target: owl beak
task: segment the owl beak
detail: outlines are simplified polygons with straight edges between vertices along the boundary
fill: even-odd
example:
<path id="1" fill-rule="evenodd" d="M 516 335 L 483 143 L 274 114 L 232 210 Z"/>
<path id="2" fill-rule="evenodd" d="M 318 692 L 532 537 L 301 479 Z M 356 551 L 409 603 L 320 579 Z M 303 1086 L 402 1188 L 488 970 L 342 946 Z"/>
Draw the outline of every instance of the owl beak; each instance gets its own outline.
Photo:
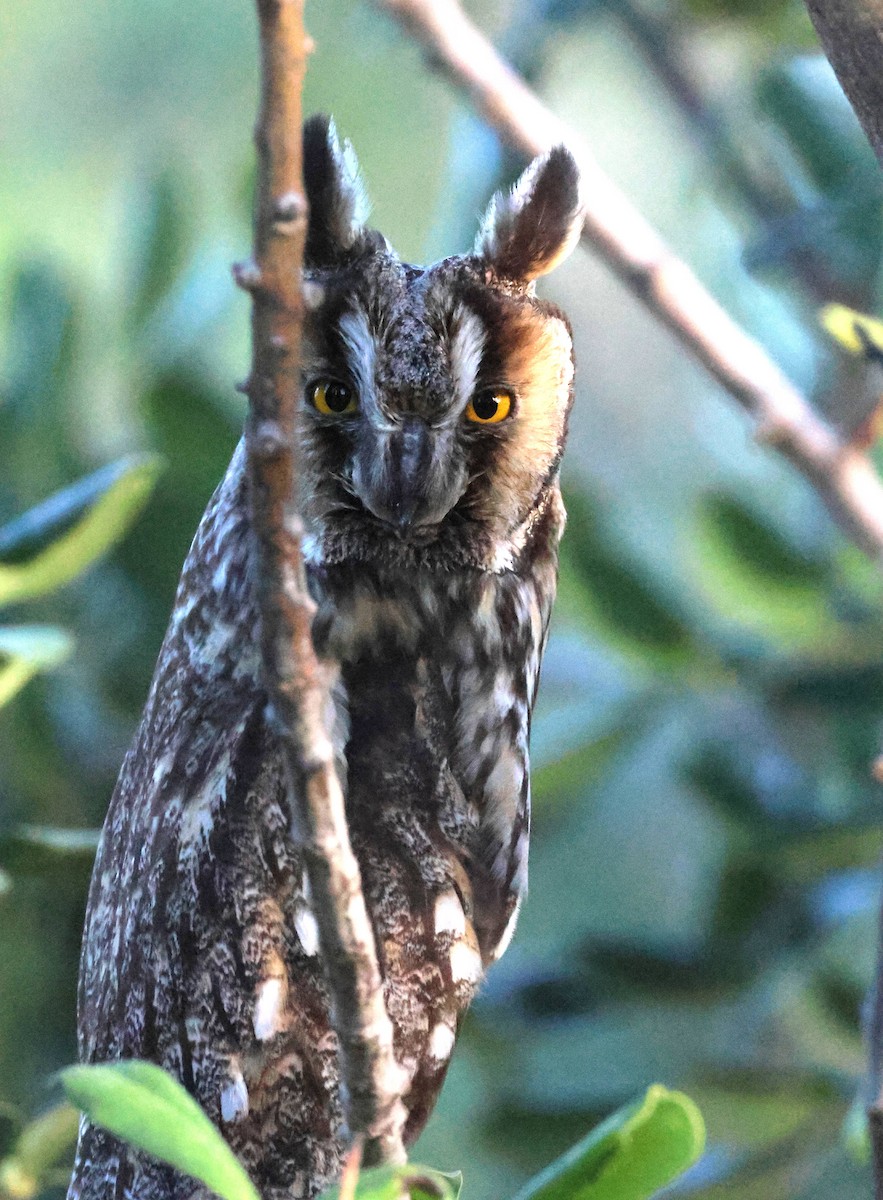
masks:
<path id="1" fill-rule="evenodd" d="M 451 479 L 449 448 L 440 431 L 432 429 L 420 416 L 408 415 L 370 452 L 370 461 L 359 455 L 353 480 L 361 500 L 371 512 L 394 530 L 400 538 L 411 540 L 418 536 L 424 536 L 441 521 L 459 497 L 459 491 L 451 488 L 458 482 Z"/>

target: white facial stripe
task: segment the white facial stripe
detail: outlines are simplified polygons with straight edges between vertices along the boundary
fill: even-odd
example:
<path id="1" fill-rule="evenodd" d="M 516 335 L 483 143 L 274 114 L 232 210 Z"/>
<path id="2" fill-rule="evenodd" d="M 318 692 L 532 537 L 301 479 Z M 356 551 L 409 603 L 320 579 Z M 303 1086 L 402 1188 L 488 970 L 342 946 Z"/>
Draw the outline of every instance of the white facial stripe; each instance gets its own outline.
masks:
<path id="1" fill-rule="evenodd" d="M 460 306 L 455 315 L 455 327 L 450 348 L 452 376 L 459 409 L 464 408 L 474 393 L 486 340 L 486 334 L 481 322 L 475 314 L 464 307 Z"/>
<path id="2" fill-rule="evenodd" d="M 346 352 L 350 370 L 356 383 L 360 397 L 363 401 L 373 396 L 376 354 L 376 343 L 365 313 L 358 309 L 342 314 L 339 323 L 339 328 Z"/>

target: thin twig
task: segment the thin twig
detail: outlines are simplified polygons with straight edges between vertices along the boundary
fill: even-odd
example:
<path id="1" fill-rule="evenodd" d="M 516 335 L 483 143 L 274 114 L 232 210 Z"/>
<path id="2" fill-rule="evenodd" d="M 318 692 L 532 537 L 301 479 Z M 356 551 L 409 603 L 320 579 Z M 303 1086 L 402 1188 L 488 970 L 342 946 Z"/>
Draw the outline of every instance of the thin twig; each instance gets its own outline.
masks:
<path id="1" fill-rule="evenodd" d="M 394 1059 L 392 1027 L 386 1011 L 373 933 L 362 893 L 359 869 L 349 843 L 343 794 L 334 768 L 333 749 L 324 721 L 331 679 L 329 667 L 317 660 L 310 635 L 314 606 L 308 594 L 300 544 L 302 525 L 291 500 L 297 471 L 296 415 L 300 390 L 300 346 L 303 311 L 301 271 L 307 216 L 301 173 L 301 88 L 309 46 L 303 27 L 303 0 L 258 0 L 262 74 L 261 106 L 256 129 L 258 162 L 253 261 L 236 269 L 237 282 L 252 294 L 253 361 L 248 385 L 250 409 L 246 432 L 253 526 L 256 538 L 264 679 L 287 767 L 293 816 L 305 861 L 340 1048 L 342 1096 L 351 1135 L 367 1134 L 374 1160 L 404 1161 L 401 1133 L 405 1115 L 400 1096 L 400 1071 Z"/>
<path id="2" fill-rule="evenodd" d="M 883 485 L 864 451 L 843 441 L 815 412 L 757 342 L 728 316 L 683 261 L 679 260 L 598 165 L 584 141 L 541 103 L 464 13 L 457 0 L 376 0 L 377 5 L 396 19 L 426 50 L 431 62 L 468 95 L 478 111 L 509 145 L 529 158 L 559 143 L 567 143 L 580 164 L 586 205 L 583 240 L 597 251 L 644 305 L 666 325 L 756 422 L 758 439 L 774 447 L 808 478 L 844 531 L 873 559 L 883 565 Z"/>

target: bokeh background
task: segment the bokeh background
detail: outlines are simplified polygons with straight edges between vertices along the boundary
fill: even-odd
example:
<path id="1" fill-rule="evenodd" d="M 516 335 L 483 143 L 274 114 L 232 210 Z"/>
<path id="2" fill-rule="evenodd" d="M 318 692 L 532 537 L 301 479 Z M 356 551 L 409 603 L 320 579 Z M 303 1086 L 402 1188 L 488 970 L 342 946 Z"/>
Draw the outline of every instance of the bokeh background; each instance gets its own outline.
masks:
<path id="1" fill-rule="evenodd" d="M 883 671 L 879 576 L 837 533 L 809 488 L 753 439 L 745 418 L 604 269 L 581 248 L 543 288 L 574 320 L 579 392 L 565 474 L 571 518 L 535 736 L 535 823 L 531 893 L 516 940 L 471 1012 L 439 1108 L 416 1157 L 465 1174 L 468 1199 L 504 1196 L 610 1110 L 657 1080 L 689 1091 L 709 1122 L 709 1152 L 678 1189 L 703 1198 L 849 1200 L 871 1194 L 853 1103 L 863 1067 L 859 1017 L 874 965 L 881 799 L 868 767 L 878 748 Z M 144 698 L 189 538 L 237 440 L 244 404 L 232 385 L 248 371 L 248 305 L 229 280 L 229 262 L 248 253 L 257 52 L 252 7 L 246 0 L 81 0 L 75 5 L 5 3 L 0 24 L 0 527 L 70 484 L 131 452 L 159 452 L 166 464 L 148 506 L 113 552 L 67 587 L 2 613 L 4 622 L 53 623 L 76 638 L 71 656 L 20 691 L 0 712 L 0 1159 L 22 1123 L 56 1100 L 50 1073 L 73 1060 L 77 956 L 90 860 L 90 834 L 56 834 L 49 851 L 34 828 L 97 830 Z M 825 341 L 815 313 L 828 300 L 876 310 L 883 229 L 881 176 L 796 0 L 501 0 L 467 5 L 552 106 L 587 137 L 604 166 L 728 308 L 838 424 L 854 425 L 876 381 Z M 421 262 L 469 247 L 487 197 L 520 168 L 388 20 L 359 0 L 321 0 L 306 7 L 315 42 L 304 107 L 331 111 L 360 156 L 379 225 L 405 256 Z M 0 564 L 23 561 L 65 529 L 83 504 L 75 498 L 25 528 L 0 529 Z"/>

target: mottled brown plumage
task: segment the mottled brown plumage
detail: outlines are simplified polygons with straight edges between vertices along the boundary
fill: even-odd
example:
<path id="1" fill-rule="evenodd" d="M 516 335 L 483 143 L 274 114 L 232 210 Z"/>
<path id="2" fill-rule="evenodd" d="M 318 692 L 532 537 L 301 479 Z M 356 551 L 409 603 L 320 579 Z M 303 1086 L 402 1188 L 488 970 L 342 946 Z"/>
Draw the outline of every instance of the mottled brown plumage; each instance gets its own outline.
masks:
<path id="1" fill-rule="evenodd" d="M 307 252 L 309 315 L 305 336 L 302 506 L 309 580 L 319 607 L 313 632 L 318 652 L 340 664 L 331 722 L 346 792 L 351 834 L 375 931 L 397 1058 L 407 1078 L 408 1141 L 418 1135 L 439 1093 L 459 1023 L 488 964 L 505 949 L 526 884 L 529 813 L 528 734 L 552 602 L 563 517 L 557 478 L 572 395 L 572 350 L 566 319 L 533 296 L 531 280 L 552 267 L 571 243 L 578 216 L 576 169 L 563 149 L 534 164 L 512 196 L 495 201 L 473 254 L 420 269 L 402 264 L 381 237 L 364 227 L 355 162 L 323 119 L 305 131 L 305 172 L 312 213 Z M 269 1200 L 312 1196 L 338 1172 L 344 1140 L 336 1056 L 313 916 L 284 789 L 280 753 L 266 718 L 259 657 L 244 457 L 240 447 L 203 520 L 187 560 L 140 729 L 112 799 L 89 896 L 80 985 L 80 1051 L 86 1062 L 145 1056 L 175 1072 L 220 1127 Z M 70 1200 L 168 1200 L 193 1195 L 194 1183 L 84 1124 Z"/>

